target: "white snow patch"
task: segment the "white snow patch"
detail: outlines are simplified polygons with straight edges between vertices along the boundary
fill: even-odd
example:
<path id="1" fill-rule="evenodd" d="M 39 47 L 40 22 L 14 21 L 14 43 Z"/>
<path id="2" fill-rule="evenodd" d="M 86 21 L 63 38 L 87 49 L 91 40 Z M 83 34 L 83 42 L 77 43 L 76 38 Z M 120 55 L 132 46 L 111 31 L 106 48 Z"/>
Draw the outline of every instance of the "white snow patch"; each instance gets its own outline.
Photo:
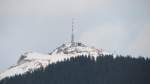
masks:
<path id="1" fill-rule="evenodd" d="M 16 75 L 23 74 L 27 72 L 33 72 L 33 71 L 42 67 L 43 68 L 47 67 L 48 65 L 52 63 L 56 63 L 62 61 L 66 60 L 64 59 L 69 59 L 73 57 L 82 56 L 80 55 L 87 56 L 93 56 L 96 60 L 97 56 L 98 56 L 102 54 L 106 55 L 110 53 L 94 48 L 95 47 L 89 47 L 81 43 L 67 43 L 57 48 L 52 52 L 49 54 L 44 54 L 33 52 L 28 52 L 22 55 L 20 59 L 19 60 L 18 64 L 17 64 L 14 66 L 8 69 L 3 72 L 0 73 L 0 80 L 1 80 L 7 77 L 11 77 Z"/>

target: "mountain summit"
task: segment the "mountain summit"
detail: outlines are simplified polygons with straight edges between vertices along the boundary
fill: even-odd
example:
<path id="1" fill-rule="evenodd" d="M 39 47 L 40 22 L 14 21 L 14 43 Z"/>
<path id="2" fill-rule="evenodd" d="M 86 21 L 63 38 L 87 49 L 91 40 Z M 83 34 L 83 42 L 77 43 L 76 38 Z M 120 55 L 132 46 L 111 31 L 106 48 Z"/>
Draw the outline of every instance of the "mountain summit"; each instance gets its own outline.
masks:
<path id="1" fill-rule="evenodd" d="M 70 54 L 79 55 L 86 55 L 97 56 L 101 54 L 106 54 L 106 52 L 105 52 L 101 49 L 102 50 L 98 49 L 94 48 L 95 47 L 90 47 L 82 43 L 78 42 L 74 42 L 72 43 L 68 43 L 64 44 L 57 48 L 52 52 L 51 51 L 50 55 L 61 54 L 72 55 Z"/>
<path id="2" fill-rule="evenodd" d="M 27 52 L 21 55 L 21 56 L 18 61 L 16 65 L 12 66 L 3 72 L 0 73 L 0 80 L 5 78 L 8 77 L 9 77 L 21 74 L 26 74 L 24 73 L 28 72 L 32 73 L 35 70 L 40 68 L 44 68 L 48 66 L 48 65 L 52 63 L 56 63 L 68 59 L 79 56 L 91 56 L 96 58 L 96 57 L 101 55 L 104 54 L 110 54 L 106 52 L 101 49 L 93 48 L 95 47 L 90 47 L 84 44 L 79 42 L 75 42 L 74 39 L 74 20 L 72 20 L 72 27 L 71 42 L 62 44 L 62 45 L 51 52 L 46 54 L 39 53 L 33 52 Z"/>
<path id="3" fill-rule="evenodd" d="M 95 47 L 90 47 L 82 43 L 78 42 L 68 42 L 70 43 L 66 43 L 62 44 L 62 45 L 51 52 L 46 54 L 39 53 L 33 52 L 27 52 L 23 54 L 22 54 L 17 63 L 15 66 L 12 66 L 6 70 L 4 72 L 0 73 L 0 80 L 5 78 L 8 77 L 14 76 L 16 75 L 23 74 L 27 72 L 33 73 L 32 72 L 35 70 L 40 68 L 44 68 L 48 66 L 48 65 L 52 63 L 56 63 L 62 61 L 66 60 L 64 59 L 69 59 L 73 57 L 82 56 L 91 56 L 96 58 L 96 57 L 101 55 L 104 54 L 110 54 L 106 52 L 101 49 L 93 48 Z"/>

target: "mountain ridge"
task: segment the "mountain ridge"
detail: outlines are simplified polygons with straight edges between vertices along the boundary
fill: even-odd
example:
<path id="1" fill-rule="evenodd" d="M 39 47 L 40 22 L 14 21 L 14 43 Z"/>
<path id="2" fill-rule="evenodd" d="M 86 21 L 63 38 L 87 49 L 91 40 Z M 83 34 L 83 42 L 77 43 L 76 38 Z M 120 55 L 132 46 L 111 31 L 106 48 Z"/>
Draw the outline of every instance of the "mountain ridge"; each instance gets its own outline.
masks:
<path id="1" fill-rule="evenodd" d="M 0 84 L 150 84 L 150 59 L 146 59 L 143 57 L 136 58 L 121 56 L 114 57 L 113 55 L 101 55 L 96 58 L 96 60 L 95 61 L 94 57 L 88 56 L 83 56 L 75 57 L 59 62 L 50 64 L 45 68 L 40 68 L 36 70 L 31 73 L 21 74 L 23 75 L 17 75 L 13 77 L 8 77 L 0 81 Z"/>
<path id="2" fill-rule="evenodd" d="M 93 47 L 90 47 L 79 42 L 72 42 L 74 43 L 70 42 L 72 43 L 65 43 L 63 44 L 59 47 L 54 50 L 50 53 L 49 54 L 45 54 L 34 52 L 27 52 L 23 54 L 22 54 L 17 63 L 15 66 L 11 67 L 3 72 L 0 73 L 0 80 L 4 79 L 4 78 L 13 76 L 26 73 L 27 72 L 32 72 L 37 69 L 42 68 L 44 68 L 48 66 L 49 64 L 54 63 L 75 57 L 83 55 L 84 56 L 91 56 L 95 58 L 98 56 L 102 55 L 102 54 L 106 55 L 104 54 L 109 54 L 109 53 Z"/>

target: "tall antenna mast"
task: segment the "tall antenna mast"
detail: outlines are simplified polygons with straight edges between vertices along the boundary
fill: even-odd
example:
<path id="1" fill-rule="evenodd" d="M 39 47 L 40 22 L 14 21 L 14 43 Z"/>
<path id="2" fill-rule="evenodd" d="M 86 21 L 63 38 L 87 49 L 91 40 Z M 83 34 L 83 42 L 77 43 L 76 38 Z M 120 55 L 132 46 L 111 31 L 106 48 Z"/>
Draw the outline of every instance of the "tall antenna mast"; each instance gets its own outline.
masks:
<path id="1" fill-rule="evenodd" d="M 74 43 L 74 18 L 72 18 L 72 32 L 71 39 L 71 43 Z"/>

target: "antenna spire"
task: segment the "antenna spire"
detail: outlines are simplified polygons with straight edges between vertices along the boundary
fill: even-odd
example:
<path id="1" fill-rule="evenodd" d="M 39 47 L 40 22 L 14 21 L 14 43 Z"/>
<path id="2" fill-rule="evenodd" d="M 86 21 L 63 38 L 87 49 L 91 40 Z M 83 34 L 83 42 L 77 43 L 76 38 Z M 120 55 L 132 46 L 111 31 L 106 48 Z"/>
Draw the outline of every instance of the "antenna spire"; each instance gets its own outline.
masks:
<path id="1" fill-rule="evenodd" d="M 72 32 L 71 39 L 71 43 L 74 43 L 74 18 L 72 18 Z"/>

